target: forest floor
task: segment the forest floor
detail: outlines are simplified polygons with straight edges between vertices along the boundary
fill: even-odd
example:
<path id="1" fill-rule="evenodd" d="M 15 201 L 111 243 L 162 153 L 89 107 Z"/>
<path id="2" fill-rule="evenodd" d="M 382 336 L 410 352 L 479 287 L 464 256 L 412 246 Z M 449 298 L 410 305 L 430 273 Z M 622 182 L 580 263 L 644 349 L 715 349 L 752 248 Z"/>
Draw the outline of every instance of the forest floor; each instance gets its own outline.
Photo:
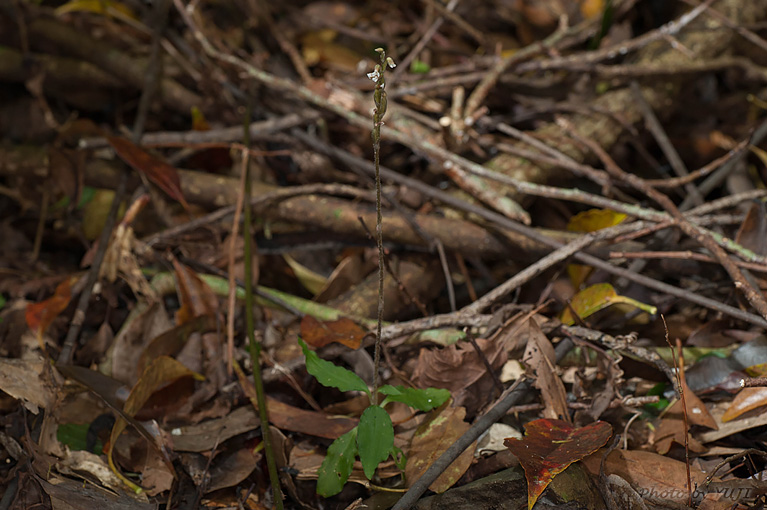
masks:
<path id="1" fill-rule="evenodd" d="M 767 505 L 767 334 L 767 11 L 762 0 L 515 0 L 390 2 L 142 0 L 12 0 L 0 7 L 0 509 L 288 508 L 293 509 L 746 509 Z"/>

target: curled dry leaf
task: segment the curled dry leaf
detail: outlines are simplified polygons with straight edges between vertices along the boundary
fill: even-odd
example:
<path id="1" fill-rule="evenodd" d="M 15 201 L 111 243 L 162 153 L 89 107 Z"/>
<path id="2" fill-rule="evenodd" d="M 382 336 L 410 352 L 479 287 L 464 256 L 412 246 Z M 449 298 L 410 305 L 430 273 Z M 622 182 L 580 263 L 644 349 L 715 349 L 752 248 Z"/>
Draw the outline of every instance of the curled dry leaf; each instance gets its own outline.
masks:
<path id="1" fill-rule="evenodd" d="M 176 380 L 182 377 L 192 376 L 196 378 L 202 378 L 184 366 L 173 358 L 162 356 L 153 361 L 144 371 L 128 397 L 122 411 L 129 416 L 135 416 L 156 390 L 165 384 Z M 117 418 L 110 435 L 110 445 L 114 445 L 117 439 L 128 424 L 121 417 Z M 134 484 L 123 477 L 116 468 L 112 459 L 113 447 L 107 451 L 107 459 L 114 472 L 129 486 L 135 488 Z M 175 473 L 170 460 L 166 457 L 165 464 L 171 473 Z"/>
<path id="2" fill-rule="evenodd" d="M 210 316 L 215 317 L 218 310 L 218 300 L 215 294 L 207 283 L 201 279 L 199 275 L 186 266 L 180 263 L 174 258 L 173 263 L 179 298 L 181 306 L 177 313 L 176 318 L 178 324 L 183 324 L 190 321 L 199 316 Z"/>
<path id="3" fill-rule="evenodd" d="M 567 397 L 564 385 L 557 373 L 555 365 L 555 355 L 553 346 L 550 341 L 542 331 L 534 318 L 530 318 L 527 323 L 528 341 L 523 361 L 535 375 L 535 385 L 540 391 L 545 407 L 543 413 L 544 417 L 555 419 L 564 419 L 569 421 L 569 414 L 567 406 Z"/>
<path id="4" fill-rule="evenodd" d="M 447 389 L 451 391 L 456 406 L 462 405 L 466 406 L 469 413 L 477 410 L 482 403 L 476 395 L 489 395 L 493 384 L 492 378 L 483 362 L 472 345 L 467 342 L 461 342 L 442 349 L 424 349 L 420 351 L 416 367 L 413 375 L 413 379 L 417 386 L 422 388 L 431 387 Z M 476 342 L 494 370 L 499 370 L 507 360 L 507 355 L 503 343 L 484 339 L 477 339 Z"/>

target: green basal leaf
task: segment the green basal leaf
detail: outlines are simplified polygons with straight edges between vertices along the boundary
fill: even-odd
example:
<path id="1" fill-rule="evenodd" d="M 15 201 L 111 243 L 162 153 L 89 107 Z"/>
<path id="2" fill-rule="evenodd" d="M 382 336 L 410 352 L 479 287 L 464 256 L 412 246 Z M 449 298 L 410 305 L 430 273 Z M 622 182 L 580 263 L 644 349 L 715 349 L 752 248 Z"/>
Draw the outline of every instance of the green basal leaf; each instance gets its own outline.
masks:
<path id="1" fill-rule="evenodd" d="M 429 411 L 441 405 L 450 398 L 450 392 L 445 389 L 432 388 L 418 389 L 401 386 L 384 385 L 378 391 L 387 396 L 387 401 L 397 401 L 422 411 Z"/>
<path id="2" fill-rule="evenodd" d="M 328 449 L 327 454 L 318 472 L 317 493 L 324 497 L 329 497 L 339 493 L 342 489 L 351 474 L 355 458 L 357 454 L 357 444 L 356 442 L 358 429 L 356 427 L 334 441 Z"/>
<path id="3" fill-rule="evenodd" d="M 379 463 L 387 459 L 393 447 L 394 434 L 392 421 L 387 412 L 379 406 L 370 406 L 361 415 L 358 427 L 359 431 L 357 437 L 358 451 L 365 475 L 368 479 L 372 478 Z"/>
<path id="4" fill-rule="evenodd" d="M 367 385 L 361 378 L 351 371 L 322 359 L 313 351 L 299 338 L 298 341 L 306 358 L 306 366 L 308 373 L 315 377 L 321 384 L 327 387 L 333 387 L 343 391 L 364 391 L 370 395 Z"/>

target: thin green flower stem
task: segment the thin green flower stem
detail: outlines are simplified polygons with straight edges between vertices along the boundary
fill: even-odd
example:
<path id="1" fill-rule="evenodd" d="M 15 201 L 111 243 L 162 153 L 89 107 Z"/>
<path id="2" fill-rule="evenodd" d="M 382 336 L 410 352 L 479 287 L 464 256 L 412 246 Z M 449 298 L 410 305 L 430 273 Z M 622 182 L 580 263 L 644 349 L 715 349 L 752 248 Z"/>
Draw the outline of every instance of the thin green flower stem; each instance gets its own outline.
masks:
<path id="1" fill-rule="evenodd" d="M 253 370 L 254 385 L 258 401 L 259 416 L 261 423 L 262 439 L 267 463 L 267 467 L 274 500 L 274 509 L 283 510 L 282 492 L 281 491 L 269 426 L 267 403 L 264 388 L 260 364 L 261 342 L 256 340 L 253 311 L 255 307 L 253 286 L 252 247 L 252 229 L 251 206 L 252 185 L 250 173 L 249 152 L 244 150 L 245 166 L 244 164 L 245 179 L 244 224 L 243 232 L 245 265 L 244 269 L 245 281 L 245 307 L 246 327 Z M 249 104 L 245 117 L 243 143 L 246 147 L 250 148 L 250 135 L 248 127 L 250 123 L 251 108 Z"/>
<path id="2" fill-rule="evenodd" d="M 388 65 L 394 66 L 393 61 L 386 58 L 385 51 L 381 48 L 376 49 L 380 56 L 380 64 L 376 65 L 374 71 L 368 75 L 375 83 L 374 98 L 375 105 L 373 119 L 372 139 L 374 152 L 375 180 L 376 192 L 376 211 L 377 215 L 376 228 L 376 241 L 378 249 L 378 278 L 379 282 L 375 346 L 374 355 L 374 374 L 372 404 L 377 406 L 378 402 L 379 375 L 381 346 L 381 335 L 383 319 L 384 301 L 384 255 L 382 225 L 381 183 L 380 170 L 380 130 L 387 107 L 387 100 L 385 88 L 385 71 Z"/>

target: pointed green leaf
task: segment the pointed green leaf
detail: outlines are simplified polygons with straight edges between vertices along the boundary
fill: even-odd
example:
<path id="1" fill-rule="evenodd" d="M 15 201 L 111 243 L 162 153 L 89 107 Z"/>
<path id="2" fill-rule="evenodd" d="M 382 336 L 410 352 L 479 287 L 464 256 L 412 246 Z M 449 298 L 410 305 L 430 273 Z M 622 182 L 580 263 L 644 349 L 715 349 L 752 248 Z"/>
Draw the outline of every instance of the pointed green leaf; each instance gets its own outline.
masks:
<path id="1" fill-rule="evenodd" d="M 355 458 L 357 454 L 357 429 L 356 427 L 337 439 L 330 445 L 325 458 L 318 472 L 317 493 L 324 497 L 329 497 L 339 493 L 342 489 L 351 474 Z"/>
<path id="2" fill-rule="evenodd" d="M 327 387 L 333 387 L 343 391 L 364 391 L 370 395 L 367 385 L 361 378 L 349 370 L 322 359 L 313 351 L 309 349 L 305 343 L 299 337 L 298 341 L 306 358 L 306 366 L 308 373 L 315 377 L 321 384 Z"/>
<path id="3" fill-rule="evenodd" d="M 357 438 L 358 450 L 365 475 L 368 479 L 372 478 L 379 463 L 387 459 L 393 447 L 394 434 L 392 421 L 387 412 L 379 406 L 370 406 L 362 413 L 358 427 L 359 431 Z"/>
<path id="4" fill-rule="evenodd" d="M 445 389 L 432 388 L 418 389 L 406 387 L 400 385 L 396 386 L 387 385 L 380 387 L 379 392 L 387 396 L 387 400 L 400 402 L 422 411 L 429 411 L 441 405 L 450 398 L 450 392 Z"/>

